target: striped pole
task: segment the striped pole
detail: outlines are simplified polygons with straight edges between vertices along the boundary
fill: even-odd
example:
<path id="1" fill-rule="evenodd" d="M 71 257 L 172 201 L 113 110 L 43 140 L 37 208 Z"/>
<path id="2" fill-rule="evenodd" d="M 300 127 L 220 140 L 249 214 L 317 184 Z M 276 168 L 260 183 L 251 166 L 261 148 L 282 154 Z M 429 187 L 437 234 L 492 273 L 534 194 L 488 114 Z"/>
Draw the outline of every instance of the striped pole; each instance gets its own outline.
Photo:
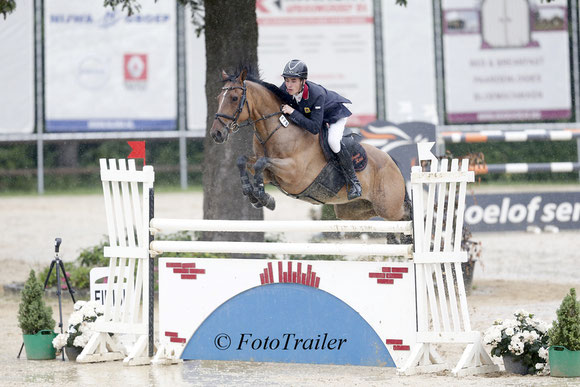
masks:
<path id="1" fill-rule="evenodd" d="M 548 129 L 528 129 L 530 130 L 514 131 L 491 130 L 474 132 L 448 131 L 439 133 L 440 139 L 447 143 L 474 143 L 497 142 L 515 142 L 538 141 L 568 141 L 573 139 L 580 138 L 580 129 L 546 130 Z"/>
<path id="2" fill-rule="evenodd" d="M 469 168 L 474 171 L 476 175 L 487 174 L 509 173 L 512 174 L 538 173 L 543 172 L 560 173 L 564 173 L 580 171 L 580 162 L 554 162 L 550 163 L 514 163 L 498 164 L 476 165 Z"/>

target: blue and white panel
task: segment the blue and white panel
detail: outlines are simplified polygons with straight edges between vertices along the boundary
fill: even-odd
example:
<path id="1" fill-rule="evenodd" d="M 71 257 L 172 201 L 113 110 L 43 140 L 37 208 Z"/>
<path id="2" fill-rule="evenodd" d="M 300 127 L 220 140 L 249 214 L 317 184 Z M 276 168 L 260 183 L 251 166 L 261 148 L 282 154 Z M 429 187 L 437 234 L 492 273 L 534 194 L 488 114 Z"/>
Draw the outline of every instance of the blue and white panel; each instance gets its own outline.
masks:
<path id="1" fill-rule="evenodd" d="M 159 332 L 161 345 L 183 348 L 181 359 L 236 360 L 379 366 L 400 366 L 414 346 L 416 333 L 414 272 L 412 264 L 383 262 L 294 261 L 164 258 L 159 260 Z"/>

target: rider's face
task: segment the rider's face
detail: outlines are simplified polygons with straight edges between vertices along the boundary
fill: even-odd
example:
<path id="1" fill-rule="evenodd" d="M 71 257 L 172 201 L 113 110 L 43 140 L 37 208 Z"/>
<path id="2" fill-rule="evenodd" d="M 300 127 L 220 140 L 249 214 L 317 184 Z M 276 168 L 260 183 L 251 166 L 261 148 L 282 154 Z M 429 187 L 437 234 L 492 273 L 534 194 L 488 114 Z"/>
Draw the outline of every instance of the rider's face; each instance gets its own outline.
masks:
<path id="1" fill-rule="evenodd" d="M 300 92 L 302 88 L 302 82 L 300 78 L 293 78 L 285 77 L 284 79 L 286 88 L 289 94 L 294 95 Z"/>

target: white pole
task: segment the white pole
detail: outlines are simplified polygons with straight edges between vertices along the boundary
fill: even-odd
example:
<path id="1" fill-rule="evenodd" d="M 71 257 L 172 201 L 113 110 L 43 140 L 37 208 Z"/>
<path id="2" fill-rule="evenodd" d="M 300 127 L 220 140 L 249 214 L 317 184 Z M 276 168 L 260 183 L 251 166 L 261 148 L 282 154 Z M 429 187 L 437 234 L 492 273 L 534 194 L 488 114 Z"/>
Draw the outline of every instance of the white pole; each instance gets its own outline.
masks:
<path id="1" fill-rule="evenodd" d="M 153 218 L 150 224 L 152 231 L 159 232 L 192 231 L 212 231 L 235 232 L 375 232 L 412 234 L 412 223 L 408 221 L 398 221 L 394 222 L 386 221 L 258 221 L 236 220 L 217 220 L 173 219 Z"/>
<path id="2" fill-rule="evenodd" d="M 344 255 L 360 255 L 398 256 L 411 257 L 412 253 L 412 245 L 363 244 L 319 243 L 262 243 L 258 242 L 190 241 L 153 241 L 150 245 L 151 250 L 158 253 L 171 252 L 195 252 L 218 253 L 266 254 L 282 254 L 325 255 L 329 254 Z"/>

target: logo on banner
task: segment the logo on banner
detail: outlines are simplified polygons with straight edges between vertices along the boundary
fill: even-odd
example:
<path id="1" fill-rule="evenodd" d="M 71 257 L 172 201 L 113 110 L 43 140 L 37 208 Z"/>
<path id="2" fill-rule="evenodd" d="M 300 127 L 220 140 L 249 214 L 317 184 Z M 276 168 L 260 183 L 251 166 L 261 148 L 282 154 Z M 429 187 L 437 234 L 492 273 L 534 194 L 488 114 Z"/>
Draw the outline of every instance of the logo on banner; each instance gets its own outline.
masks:
<path id="1" fill-rule="evenodd" d="M 124 78 L 126 87 L 130 89 L 144 89 L 146 85 L 148 74 L 148 59 L 147 54 L 124 54 Z"/>

